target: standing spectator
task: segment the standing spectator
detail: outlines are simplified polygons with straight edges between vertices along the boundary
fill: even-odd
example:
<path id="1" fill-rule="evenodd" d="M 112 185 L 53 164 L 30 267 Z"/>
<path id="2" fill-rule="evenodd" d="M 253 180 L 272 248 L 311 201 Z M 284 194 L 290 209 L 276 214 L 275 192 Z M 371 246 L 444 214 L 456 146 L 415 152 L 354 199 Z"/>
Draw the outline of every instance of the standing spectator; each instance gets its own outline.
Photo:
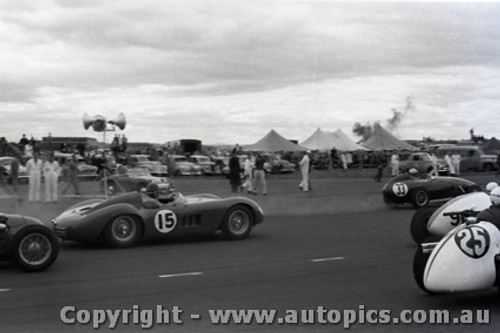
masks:
<path id="1" fill-rule="evenodd" d="M 18 158 L 14 157 L 11 162 L 10 167 L 10 179 L 15 196 L 18 192 L 18 188 L 19 180 L 18 182 L 19 169 L 20 163 Z"/>
<path id="2" fill-rule="evenodd" d="M 308 149 L 304 155 L 300 162 L 299 163 L 300 168 L 302 177 L 302 180 L 300 184 L 299 183 L 299 188 L 304 191 L 307 192 L 309 191 L 309 182 L 310 162 L 310 152 Z"/>
<path id="3" fill-rule="evenodd" d="M 450 157 L 448 153 L 446 153 L 444 157 L 444 160 L 447 166 L 448 166 L 450 176 L 455 174 L 455 171 L 454 166 Z"/>
<path id="4" fill-rule="evenodd" d="M 348 166 L 348 157 L 346 153 L 344 152 L 341 153 L 341 158 L 342 168 L 345 170 L 347 170 Z"/>
<path id="5" fill-rule="evenodd" d="M 41 178 L 43 165 L 43 161 L 39 157 L 39 152 L 35 151 L 32 158 L 28 161 L 26 166 L 29 179 L 29 194 L 28 201 L 31 202 L 36 201 L 40 201 L 40 197 L 41 195 L 40 191 L 41 183 Z"/>
<path id="6" fill-rule="evenodd" d="M 264 169 L 265 159 L 259 152 L 256 157 L 255 165 L 254 178 L 254 193 L 256 196 L 259 192 L 266 196 L 267 193 L 267 187 L 265 170 Z"/>
<path id="7" fill-rule="evenodd" d="M 127 150 L 128 142 L 128 140 L 125 135 L 124 133 L 122 136 L 122 138 L 120 144 L 120 149 L 124 154 Z"/>
<path id="8" fill-rule="evenodd" d="M 19 142 L 19 146 L 20 144 L 24 150 L 24 146 L 28 143 L 28 139 L 26 138 L 26 134 L 22 134 L 22 137 Z"/>
<path id="9" fill-rule="evenodd" d="M 236 150 L 233 150 L 231 157 L 229 161 L 229 178 L 231 186 L 232 192 L 235 193 L 237 192 L 239 187 L 241 184 L 241 169 L 239 161 Z"/>
<path id="10" fill-rule="evenodd" d="M 454 152 L 451 157 L 451 161 L 453 165 L 454 170 L 456 175 L 460 175 L 460 167 L 461 157 L 459 153 L 458 152 Z"/>
<path id="11" fill-rule="evenodd" d="M 47 144 L 46 149 L 51 153 L 53 153 L 54 148 L 53 150 L 52 136 L 50 131 L 48 134 L 47 140 Z"/>
<path id="12" fill-rule="evenodd" d="M 431 160 L 432 164 L 431 177 L 437 177 L 439 175 L 438 170 L 438 160 L 434 152 L 432 153 L 431 154 Z"/>
<path id="13" fill-rule="evenodd" d="M 78 174 L 78 170 L 77 159 L 76 154 L 73 154 L 71 159 L 67 161 L 67 166 L 68 170 L 67 174 L 68 178 L 68 182 L 66 187 L 65 188 L 62 192 L 64 195 L 71 185 L 73 185 L 74 189 L 76 195 L 81 195 L 79 187 Z"/>
<path id="14" fill-rule="evenodd" d="M 251 155 L 247 155 L 244 165 L 244 170 L 245 182 L 246 186 L 243 187 L 246 189 L 247 193 L 253 193 L 253 169 L 254 165 L 251 160 Z"/>
<path id="15" fill-rule="evenodd" d="M 385 158 L 381 155 L 375 156 L 376 160 L 377 173 L 374 178 L 374 179 L 376 182 L 380 182 L 382 178 L 383 174 L 383 170 L 385 166 L 384 159 Z"/>
<path id="16" fill-rule="evenodd" d="M 7 145 L 7 141 L 5 137 L 1 137 L 0 140 L 0 156 L 5 156 Z"/>
<path id="17" fill-rule="evenodd" d="M 85 153 L 86 148 L 85 144 L 81 143 L 78 143 L 76 146 L 76 150 L 79 154 L 81 157 L 86 158 L 86 154 Z"/>
<path id="18" fill-rule="evenodd" d="M 392 168 L 391 175 L 393 176 L 397 176 L 399 173 L 399 156 L 395 151 L 391 156 L 391 164 Z"/>
<path id="19" fill-rule="evenodd" d="M 24 147 L 24 156 L 28 158 L 32 158 L 33 157 L 33 153 L 34 147 L 31 142 L 32 141 L 28 141 Z"/>
<path id="20" fill-rule="evenodd" d="M 57 202 L 58 198 L 58 179 L 60 172 L 60 166 L 58 162 L 54 160 L 53 154 L 49 154 L 49 155 L 43 166 L 43 173 L 45 178 L 46 200 L 48 202 L 52 201 L 53 202 Z"/>

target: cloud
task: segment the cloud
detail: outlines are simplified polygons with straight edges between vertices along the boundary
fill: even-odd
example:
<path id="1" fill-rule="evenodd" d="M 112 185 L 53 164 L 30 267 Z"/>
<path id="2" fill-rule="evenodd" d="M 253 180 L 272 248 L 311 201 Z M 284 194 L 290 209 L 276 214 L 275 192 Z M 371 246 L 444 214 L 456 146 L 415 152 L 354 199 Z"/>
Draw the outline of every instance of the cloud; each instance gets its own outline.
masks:
<path id="1" fill-rule="evenodd" d="M 355 122 L 383 121 L 394 116 L 391 110 L 404 108 L 406 97 L 412 96 L 419 112 L 407 115 L 396 131 L 402 137 L 419 138 L 423 136 L 450 137 L 463 133 L 465 127 L 483 128 L 486 135 L 495 133 L 492 120 L 497 120 L 499 71 L 500 33 L 498 18 L 500 5 L 467 3 L 345 3 L 322 1 L 301 2 L 289 1 L 176 1 L 146 0 L 140 1 L 43 1 L 0 2 L 0 108 L 3 118 L 16 125 L 0 125 L 0 131 L 13 138 L 23 126 L 42 137 L 50 129 L 56 134 L 91 135 L 79 126 L 84 112 L 112 117 L 121 111 L 127 115 L 131 140 L 148 141 L 154 131 L 154 141 L 165 141 L 187 136 L 214 142 L 231 142 L 250 143 L 258 140 L 272 128 L 289 138 L 304 139 L 318 127 L 333 129 L 341 127 L 349 134 Z"/>

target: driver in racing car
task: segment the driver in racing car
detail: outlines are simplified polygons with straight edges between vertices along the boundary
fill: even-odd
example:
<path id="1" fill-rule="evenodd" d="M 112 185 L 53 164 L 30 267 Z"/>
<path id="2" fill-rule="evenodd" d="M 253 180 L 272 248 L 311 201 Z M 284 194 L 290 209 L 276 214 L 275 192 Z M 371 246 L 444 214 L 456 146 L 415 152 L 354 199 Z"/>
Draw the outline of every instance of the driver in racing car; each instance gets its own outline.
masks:
<path id="1" fill-rule="evenodd" d="M 498 186 L 491 190 L 490 195 L 490 200 L 492 204 L 490 207 L 482 211 L 477 215 L 476 222 L 485 221 L 493 223 L 496 227 L 500 229 L 500 187 Z"/>
<path id="2" fill-rule="evenodd" d="M 148 184 L 146 188 L 146 194 L 143 198 L 143 202 L 146 207 L 156 208 L 169 203 L 175 200 L 177 193 L 175 190 L 175 186 L 169 181 L 164 183 L 158 183 L 153 181 Z"/>
<path id="3" fill-rule="evenodd" d="M 408 170 L 408 175 L 414 179 L 424 179 L 428 176 L 427 174 L 423 174 L 419 172 L 416 168 L 410 168 L 412 169 Z"/>

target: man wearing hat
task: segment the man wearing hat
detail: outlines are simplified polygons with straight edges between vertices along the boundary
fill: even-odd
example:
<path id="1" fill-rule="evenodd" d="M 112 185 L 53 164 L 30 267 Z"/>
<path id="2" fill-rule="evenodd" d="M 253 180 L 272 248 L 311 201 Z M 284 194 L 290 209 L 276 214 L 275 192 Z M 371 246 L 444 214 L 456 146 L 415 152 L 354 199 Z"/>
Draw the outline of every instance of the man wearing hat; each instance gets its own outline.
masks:
<path id="1" fill-rule="evenodd" d="M 299 188 L 306 192 L 309 191 L 309 177 L 310 161 L 310 157 L 311 151 L 307 150 L 299 164 L 302 176 L 302 180 L 300 184 L 299 183 Z"/>

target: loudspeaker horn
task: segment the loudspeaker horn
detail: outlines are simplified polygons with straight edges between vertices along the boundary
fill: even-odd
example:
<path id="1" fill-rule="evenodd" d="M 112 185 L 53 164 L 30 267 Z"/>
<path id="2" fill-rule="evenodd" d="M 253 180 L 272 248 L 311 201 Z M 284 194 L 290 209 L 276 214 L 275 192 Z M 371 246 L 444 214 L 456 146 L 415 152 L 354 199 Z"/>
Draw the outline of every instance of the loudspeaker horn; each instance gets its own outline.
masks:
<path id="1" fill-rule="evenodd" d="M 86 130 L 94 123 L 95 119 L 95 117 L 92 117 L 86 113 L 83 116 L 83 125 L 85 130 Z"/>
<path id="2" fill-rule="evenodd" d="M 123 113 L 119 113 L 117 117 L 114 119 L 107 122 L 113 125 L 117 126 L 122 130 L 124 129 L 126 125 L 126 121 L 125 117 Z"/>
<path id="3" fill-rule="evenodd" d="M 105 118 L 101 115 L 91 116 L 89 116 L 86 112 L 83 117 L 83 124 L 85 129 L 87 129 L 91 126 L 92 126 L 94 130 L 99 132 L 101 131 L 105 131 L 107 123 Z"/>

